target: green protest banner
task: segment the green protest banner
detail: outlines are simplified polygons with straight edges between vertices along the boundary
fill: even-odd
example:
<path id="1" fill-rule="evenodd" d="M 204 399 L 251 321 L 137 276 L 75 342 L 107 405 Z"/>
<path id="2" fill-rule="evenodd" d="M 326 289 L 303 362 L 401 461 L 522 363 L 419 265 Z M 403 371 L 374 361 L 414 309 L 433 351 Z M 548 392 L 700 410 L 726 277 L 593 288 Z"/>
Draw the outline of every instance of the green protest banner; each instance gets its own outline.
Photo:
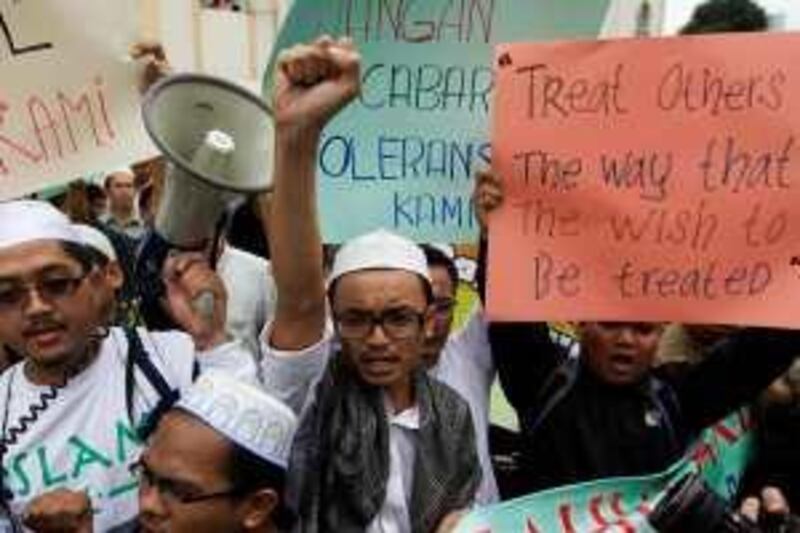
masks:
<path id="1" fill-rule="evenodd" d="M 686 457 L 663 472 L 647 476 L 599 480 L 545 491 L 474 510 L 459 523 L 455 533 L 532 533 L 545 532 L 572 533 L 592 531 L 620 531 L 628 533 L 654 533 L 647 521 L 647 517 L 663 498 L 668 488 L 688 474 L 699 473 L 712 490 L 728 500 L 735 494 L 744 471 L 753 454 L 754 439 L 752 418 L 749 410 L 744 409 L 732 414 L 705 431 Z"/>
<path id="2" fill-rule="evenodd" d="M 597 36 L 609 6 L 609 0 L 400 0 L 295 0 L 274 47 L 275 53 L 293 44 L 308 41 L 322 34 L 352 36 L 362 55 L 362 93 L 358 101 L 339 114 L 326 130 L 319 149 L 318 168 L 323 236 L 326 242 L 337 242 L 378 227 L 385 227 L 422 241 L 471 242 L 478 233 L 470 198 L 474 170 L 486 166 L 490 158 L 488 135 L 489 104 L 494 84 L 491 62 L 492 45 L 499 42 L 540 40 Z M 270 95 L 273 57 L 265 75 L 264 94 Z"/>

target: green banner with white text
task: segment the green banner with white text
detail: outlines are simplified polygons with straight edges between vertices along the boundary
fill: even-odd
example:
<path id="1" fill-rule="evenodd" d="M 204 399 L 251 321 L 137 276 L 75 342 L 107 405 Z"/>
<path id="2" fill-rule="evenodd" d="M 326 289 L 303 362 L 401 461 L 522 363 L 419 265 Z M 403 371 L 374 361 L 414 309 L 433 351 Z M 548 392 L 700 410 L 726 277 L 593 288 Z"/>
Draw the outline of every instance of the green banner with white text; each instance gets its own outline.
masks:
<path id="1" fill-rule="evenodd" d="M 749 410 L 743 409 L 732 414 L 705 431 L 692 448 L 686 457 L 663 472 L 649 476 L 607 479 L 543 491 L 491 506 L 478 508 L 466 516 L 457 527 L 456 533 L 573 533 L 595 531 L 617 531 L 629 533 L 649 533 L 654 531 L 647 522 L 647 517 L 663 498 L 670 485 L 692 473 L 699 473 L 706 483 L 723 498 L 730 499 L 735 495 L 745 469 L 753 454 L 754 440 L 752 416 Z"/>

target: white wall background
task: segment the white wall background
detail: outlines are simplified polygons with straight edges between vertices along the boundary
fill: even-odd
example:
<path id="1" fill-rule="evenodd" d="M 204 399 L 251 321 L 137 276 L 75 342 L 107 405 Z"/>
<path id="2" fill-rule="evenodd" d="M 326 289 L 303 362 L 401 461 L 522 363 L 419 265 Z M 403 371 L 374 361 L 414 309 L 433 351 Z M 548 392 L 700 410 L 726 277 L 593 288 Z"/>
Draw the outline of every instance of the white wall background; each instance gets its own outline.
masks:
<path id="1" fill-rule="evenodd" d="M 176 71 L 190 71 L 203 72 L 233 80 L 259 93 L 261 85 L 261 79 L 270 55 L 272 45 L 289 1 L 285 0 L 248 0 L 251 7 L 248 13 L 200 8 L 200 0 L 140 0 L 142 33 L 144 38 L 157 39 L 164 44 L 169 58 Z"/>

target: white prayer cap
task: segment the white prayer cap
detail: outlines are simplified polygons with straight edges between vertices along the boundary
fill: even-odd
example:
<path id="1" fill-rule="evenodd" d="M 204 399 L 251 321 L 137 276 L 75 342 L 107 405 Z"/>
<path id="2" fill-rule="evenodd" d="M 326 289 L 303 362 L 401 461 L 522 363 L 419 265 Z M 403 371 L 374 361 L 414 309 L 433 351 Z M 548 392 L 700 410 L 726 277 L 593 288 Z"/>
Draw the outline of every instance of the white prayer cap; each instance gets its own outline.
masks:
<path id="1" fill-rule="evenodd" d="M 425 256 L 420 247 L 406 238 L 384 229 L 380 229 L 352 239 L 344 244 L 335 256 L 334 263 L 328 281 L 328 286 L 342 276 L 349 273 L 366 270 L 384 269 L 389 270 L 403 270 L 419 275 L 431 286 L 430 274 Z"/>
<path id="2" fill-rule="evenodd" d="M 238 380 L 222 372 L 210 370 L 202 374 L 177 403 L 176 407 L 192 414 L 237 444 L 243 447 L 257 456 L 285 469 L 287 465 L 293 439 L 297 426 L 297 418 L 291 409 L 262 390 L 250 384 Z"/>
<path id="3" fill-rule="evenodd" d="M 110 262 L 117 262 L 118 260 L 116 253 L 110 240 L 103 232 L 91 226 L 82 224 L 73 224 L 74 228 L 79 234 L 85 245 L 95 250 L 105 256 Z"/>
<path id="4" fill-rule="evenodd" d="M 54 240 L 71 242 L 83 245 L 83 240 L 66 215 L 47 202 L 35 200 L 15 200 L 11 201 L 0 202 L 0 249 L 6 248 L 20 244 L 40 240 Z"/>

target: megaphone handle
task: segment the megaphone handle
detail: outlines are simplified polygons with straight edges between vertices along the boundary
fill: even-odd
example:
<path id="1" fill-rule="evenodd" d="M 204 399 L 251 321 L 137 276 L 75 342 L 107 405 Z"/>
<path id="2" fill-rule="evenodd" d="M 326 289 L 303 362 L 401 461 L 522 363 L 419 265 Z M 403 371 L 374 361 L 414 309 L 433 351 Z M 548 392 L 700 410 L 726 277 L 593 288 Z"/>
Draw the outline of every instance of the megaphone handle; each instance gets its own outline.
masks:
<path id="1" fill-rule="evenodd" d="M 212 291 L 206 290 L 201 292 L 193 299 L 192 304 L 193 309 L 197 312 L 204 321 L 209 322 L 214 318 L 215 296 Z"/>

